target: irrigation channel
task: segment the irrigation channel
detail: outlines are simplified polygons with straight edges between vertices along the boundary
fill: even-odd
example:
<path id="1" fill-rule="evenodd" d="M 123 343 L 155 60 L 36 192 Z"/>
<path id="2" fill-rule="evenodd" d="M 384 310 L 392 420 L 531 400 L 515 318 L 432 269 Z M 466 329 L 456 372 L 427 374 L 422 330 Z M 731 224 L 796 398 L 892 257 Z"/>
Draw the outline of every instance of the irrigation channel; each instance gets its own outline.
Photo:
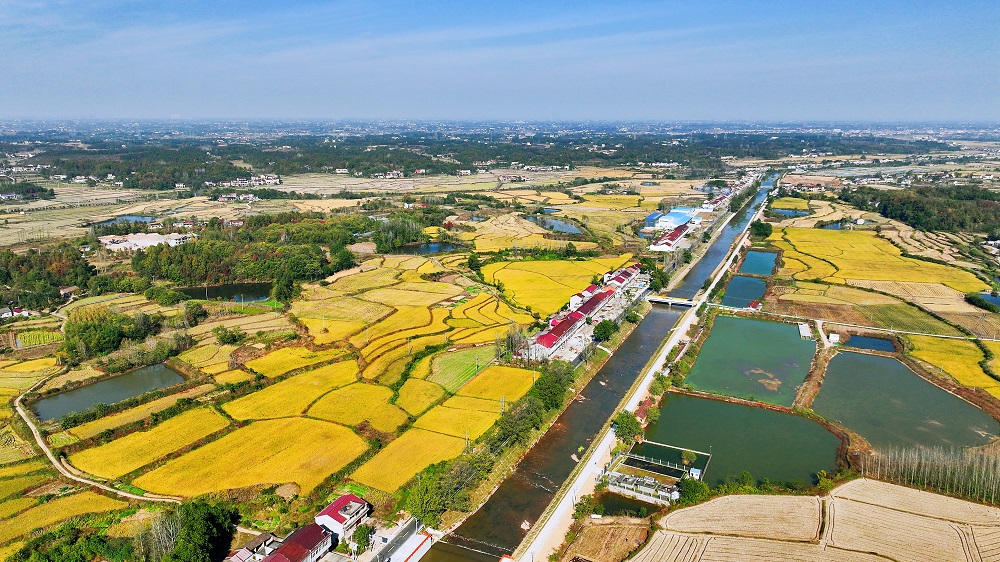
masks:
<path id="1" fill-rule="evenodd" d="M 451 533 L 436 543 L 421 560 L 429 562 L 486 561 L 494 562 L 503 555 L 513 552 L 542 514 L 577 463 L 574 457 L 587 448 L 610 417 L 684 311 L 655 306 L 580 393 L 580 397 L 561 414 L 554 424 L 528 452 L 511 475 L 505 480 L 485 504 Z M 733 218 L 671 296 L 691 299 L 726 258 L 734 241 L 745 230 L 753 215 L 753 208 L 765 200 L 775 175 L 766 179 L 757 195 Z"/>

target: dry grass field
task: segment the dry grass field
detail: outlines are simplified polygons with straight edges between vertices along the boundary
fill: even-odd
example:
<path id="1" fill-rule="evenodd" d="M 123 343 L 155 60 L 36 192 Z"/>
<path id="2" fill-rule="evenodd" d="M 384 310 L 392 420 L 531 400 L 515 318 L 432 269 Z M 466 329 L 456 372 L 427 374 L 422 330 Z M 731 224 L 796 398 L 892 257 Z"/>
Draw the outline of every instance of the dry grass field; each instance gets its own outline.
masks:
<path id="1" fill-rule="evenodd" d="M 82 470 L 106 479 L 117 478 L 164 457 L 177 450 L 223 429 L 229 425 L 228 420 L 210 408 L 198 408 L 183 413 L 164 422 L 149 430 L 133 433 L 103 445 L 76 453 L 70 456 L 69 460 L 73 465 Z"/>
<path id="2" fill-rule="evenodd" d="M 256 421 L 167 463 L 132 482 L 140 488 L 158 493 L 191 497 L 212 492 L 264 484 L 279 484 L 293 482 L 299 485 L 302 494 L 307 494 L 327 477 L 345 466 L 369 448 L 365 441 L 343 426 L 323 421 L 304 418 Z"/>
<path id="3" fill-rule="evenodd" d="M 23 512 L 0 525 L 0 544 L 6 543 L 14 538 L 22 536 L 34 529 L 48 526 L 84 514 L 105 512 L 124 508 L 128 504 L 88 491 L 55 499 Z"/>
<path id="4" fill-rule="evenodd" d="M 276 377 L 293 370 L 326 361 L 334 359 L 344 354 L 342 350 L 336 349 L 321 351 L 312 351 L 304 347 L 289 347 L 279 349 L 259 358 L 247 362 L 245 366 L 256 372 L 271 378 Z"/>
<path id="5" fill-rule="evenodd" d="M 533 384 L 534 375 L 532 371 L 513 367 L 489 366 L 458 390 L 459 395 L 490 400 L 499 400 L 503 398 L 507 403 L 512 403 L 526 394 Z"/>
<path id="6" fill-rule="evenodd" d="M 354 361 L 345 361 L 328 365 L 293 376 L 263 389 L 241 397 L 223 405 L 223 409 L 235 419 L 242 420 L 278 418 L 301 415 L 317 399 L 335 389 L 349 385 L 358 379 L 358 364 Z"/>
<path id="7" fill-rule="evenodd" d="M 458 235 L 459 240 L 473 243 L 477 252 L 492 252 L 512 248 L 537 248 L 560 249 L 567 245 L 566 241 L 545 238 L 549 231 L 515 214 L 506 214 L 480 222 L 472 222 L 462 223 L 474 228 L 474 232 L 463 232 Z M 582 241 L 572 242 L 579 249 L 584 250 L 596 248 L 597 243 Z"/>
<path id="8" fill-rule="evenodd" d="M 355 383 L 327 394 L 318 400 L 308 411 L 309 416 L 336 422 L 355 427 L 363 422 L 368 422 L 373 428 L 386 433 L 395 432 L 409 417 L 401 408 L 388 403 L 393 394 L 389 388 L 375 384 Z"/>
<path id="9" fill-rule="evenodd" d="M 545 316 L 554 313 L 568 301 L 569 297 L 590 285 L 594 276 L 603 274 L 627 263 L 632 255 L 626 254 L 615 260 L 597 259 L 574 261 L 559 260 L 551 261 L 499 262 L 489 264 L 481 269 L 486 282 L 502 282 L 507 293 L 522 307 L 527 307 Z"/>
<path id="10" fill-rule="evenodd" d="M 456 457 L 463 452 L 465 445 L 464 439 L 414 428 L 406 431 L 398 438 L 390 443 L 360 468 L 351 475 L 352 479 L 362 484 L 390 493 L 394 492 L 425 468 L 433 464 Z"/>
<path id="11" fill-rule="evenodd" d="M 164 410 L 174 405 L 180 398 L 195 398 L 216 389 L 215 385 L 205 384 L 188 390 L 148 402 L 139 406 L 92 421 L 72 428 L 68 431 L 80 440 L 84 440 L 96 436 L 105 430 L 112 429 L 147 418 L 154 413 Z"/>
<path id="12" fill-rule="evenodd" d="M 563 557 L 563 561 L 568 562 L 577 557 L 594 562 L 620 562 L 626 558 L 630 552 L 645 542 L 649 532 L 648 520 L 619 517 L 605 518 L 599 520 L 588 520 L 571 546 Z"/>
<path id="13" fill-rule="evenodd" d="M 978 363 L 985 358 L 982 352 L 972 341 L 909 335 L 907 338 L 913 347 L 911 355 L 931 365 L 952 378 L 964 386 L 983 388 L 995 396 L 1000 390 L 1000 382 L 986 374 Z M 991 342 L 996 346 L 996 342 Z"/>
<path id="14" fill-rule="evenodd" d="M 692 509 L 683 509 L 671 512 L 661 520 L 661 525 L 665 530 L 686 533 L 708 533 L 790 541 L 818 541 L 823 507 L 819 498 L 814 496 L 725 496 L 711 500 Z M 760 519 L 746 516 L 750 512 L 767 515 L 766 524 L 762 525 Z"/>

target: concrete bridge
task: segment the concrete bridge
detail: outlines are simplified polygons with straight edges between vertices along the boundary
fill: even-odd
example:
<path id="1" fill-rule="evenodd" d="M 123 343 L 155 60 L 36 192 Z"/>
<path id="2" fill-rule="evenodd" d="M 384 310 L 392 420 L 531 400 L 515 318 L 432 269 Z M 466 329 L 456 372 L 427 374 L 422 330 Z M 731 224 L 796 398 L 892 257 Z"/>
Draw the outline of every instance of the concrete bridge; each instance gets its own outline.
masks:
<path id="1" fill-rule="evenodd" d="M 665 304 L 672 306 L 686 307 L 689 308 L 695 306 L 695 302 L 691 300 L 671 297 L 652 295 L 648 295 L 647 300 L 652 303 Z"/>

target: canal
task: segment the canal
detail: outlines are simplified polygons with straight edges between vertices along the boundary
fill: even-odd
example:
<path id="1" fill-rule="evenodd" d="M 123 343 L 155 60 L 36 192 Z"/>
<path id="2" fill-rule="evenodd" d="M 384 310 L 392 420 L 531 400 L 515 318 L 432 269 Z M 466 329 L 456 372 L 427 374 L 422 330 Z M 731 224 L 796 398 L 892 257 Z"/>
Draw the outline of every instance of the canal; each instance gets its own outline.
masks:
<path id="1" fill-rule="evenodd" d="M 489 500 L 454 532 L 434 546 L 421 560 L 437 562 L 468 560 L 496 561 L 501 555 L 511 553 L 527 533 L 523 524 L 533 525 L 542 514 L 559 488 L 578 463 L 572 458 L 587 448 L 613 412 L 680 316 L 682 311 L 655 306 L 581 392 L 580 397 L 561 414 L 555 423 L 524 457 L 513 474 L 507 478 Z"/>
<path id="2" fill-rule="evenodd" d="M 691 299 L 700 291 L 705 281 L 726 258 L 733 243 L 744 231 L 754 214 L 754 209 L 765 200 L 769 191 L 773 185 L 773 180 L 777 178 L 779 174 L 772 174 L 763 182 L 760 190 L 732 219 L 702 257 L 689 271 L 679 286 L 669 292 L 669 296 L 678 298 Z"/>

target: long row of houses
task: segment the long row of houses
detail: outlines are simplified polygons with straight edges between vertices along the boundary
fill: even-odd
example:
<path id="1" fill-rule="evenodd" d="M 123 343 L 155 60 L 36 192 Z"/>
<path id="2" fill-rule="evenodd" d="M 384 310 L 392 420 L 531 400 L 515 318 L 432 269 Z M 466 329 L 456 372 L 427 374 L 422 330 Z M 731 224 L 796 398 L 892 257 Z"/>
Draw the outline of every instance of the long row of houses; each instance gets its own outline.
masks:
<path id="1" fill-rule="evenodd" d="M 550 326 L 534 337 L 528 347 L 529 360 L 542 360 L 551 358 L 586 322 L 587 318 L 592 318 L 605 307 L 616 292 L 629 288 L 637 278 L 639 273 L 639 264 L 635 264 L 604 275 L 603 288 L 592 284 L 584 290 L 570 297 L 566 312 L 550 320 Z"/>

